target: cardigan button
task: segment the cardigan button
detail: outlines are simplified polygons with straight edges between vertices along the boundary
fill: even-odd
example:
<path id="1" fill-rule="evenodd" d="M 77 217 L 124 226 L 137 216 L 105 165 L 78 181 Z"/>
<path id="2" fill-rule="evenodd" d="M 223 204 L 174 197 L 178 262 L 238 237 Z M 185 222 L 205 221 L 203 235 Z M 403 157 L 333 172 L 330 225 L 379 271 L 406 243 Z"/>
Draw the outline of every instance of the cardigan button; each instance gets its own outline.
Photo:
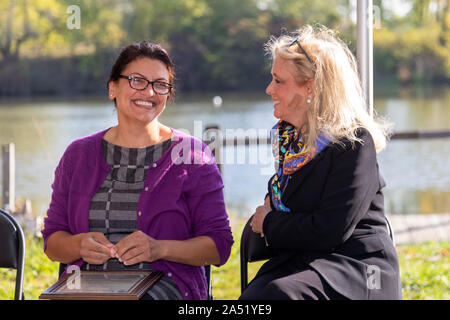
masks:
<path id="1" fill-rule="evenodd" d="M 141 216 L 142 212 L 140 211 L 139 210 L 138 215 Z"/>
<path id="2" fill-rule="evenodd" d="M 152 167 L 154 168 L 158 166 L 157 165 L 156 163 L 152 163 Z"/>
<path id="3" fill-rule="evenodd" d="M 147 187 L 146 186 L 144 190 L 147 191 L 148 191 L 149 188 Z"/>

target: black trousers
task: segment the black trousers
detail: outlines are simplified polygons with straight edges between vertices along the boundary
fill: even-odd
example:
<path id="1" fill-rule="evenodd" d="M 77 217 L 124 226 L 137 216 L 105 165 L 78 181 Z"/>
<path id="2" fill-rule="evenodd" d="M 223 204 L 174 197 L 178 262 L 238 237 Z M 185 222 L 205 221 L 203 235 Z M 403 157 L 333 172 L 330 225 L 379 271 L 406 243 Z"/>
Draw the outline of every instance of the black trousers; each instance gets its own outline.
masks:
<path id="1" fill-rule="evenodd" d="M 259 276 L 252 280 L 247 288 L 238 299 L 240 300 L 345 300 L 346 298 L 337 292 L 330 286 L 326 282 L 317 272 L 305 265 L 304 269 L 294 271 L 287 266 L 272 270 Z"/>

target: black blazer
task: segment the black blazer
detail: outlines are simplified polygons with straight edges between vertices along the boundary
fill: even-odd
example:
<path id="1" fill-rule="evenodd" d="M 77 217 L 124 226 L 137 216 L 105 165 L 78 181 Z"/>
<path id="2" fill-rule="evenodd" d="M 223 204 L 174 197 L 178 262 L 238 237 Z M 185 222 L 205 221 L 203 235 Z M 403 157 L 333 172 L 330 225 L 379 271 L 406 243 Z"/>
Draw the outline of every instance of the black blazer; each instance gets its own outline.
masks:
<path id="1" fill-rule="evenodd" d="M 401 299 L 401 286 L 397 253 L 387 230 L 384 212 L 384 199 L 381 191 L 385 184 L 379 172 L 373 139 L 367 130 L 360 129 L 357 136 L 364 141 L 353 146 L 346 139 L 343 146 L 336 144 L 330 144 L 312 160 L 292 175 L 282 196 L 282 202 L 292 210 L 288 213 L 275 211 L 268 212 L 263 224 L 263 231 L 269 245 L 278 255 L 264 264 L 256 276 L 284 266 L 303 268 L 305 263 L 320 274 L 328 284 L 341 294 L 351 299 Z"/>

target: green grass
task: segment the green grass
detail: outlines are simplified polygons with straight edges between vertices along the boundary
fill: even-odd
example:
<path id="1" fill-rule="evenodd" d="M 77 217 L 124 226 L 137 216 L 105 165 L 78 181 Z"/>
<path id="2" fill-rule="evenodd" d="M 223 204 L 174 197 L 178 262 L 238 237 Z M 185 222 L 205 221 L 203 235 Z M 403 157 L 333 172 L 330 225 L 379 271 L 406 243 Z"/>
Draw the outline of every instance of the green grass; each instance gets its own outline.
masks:
<path id="1" fill-rule="evenodd" d="M 25 299 L 38 299 L 39 295 L 56 281 L 58 277 L 59 264 L 49 260 L 43 252 L 43 239 L 32 237 L 26 237 L 26 254 L 24 280 L 24 284 L 23 288 L 25 296 Z M 14 294 L 16 270 L 0 269 L 0 300 L 9 299 L 14 299 Z"/>
<path id="2" fill-rule="evenodd" d="M 212 277 L 211 275 L 213 292 L 214 299 L 221 300 L 235 300 L 239 297 L 241 292 L 240 271 L 240 238 L 245 222 L 240 222 L 236 225 L 232 226 L 234 241 L 232 248 L 230 257 L 226 264 L 219 268 L 212 266 Z M 248 266 L 248 281 L 250 281 L 256 274 L 260 267 L 265 261 L 260 262 L 250 263 Z"/>
<path id="3" fill-rule="evenodd" d="M 450 242 L 430 242 L 419 245 L 407 245 L 397 247 L 400 263 L 404 299 L 441 299 L 446 300 L 450 299 L 449 283 L 450 265 Z M 58 264 L 50 261 L 43 252 L 43 240 L 36 238 L 27 238 L 27 247 L 26 264 L 24 280 L 24 291 L 26 299 L 38 299 L 40 293 L 46 289 L 57 280 Z M 241 231 L 244 225 L 242 221 L 232 223 L 233 232 L 235 240 L 229 261 L 220 268 L 212 267 L 212 273 L 213 295 L 216 300 L 236 300 L 240 294 L 240 271 L 239 242 Z M 0 269 L 0 300 L 13 299 L 16 270 Z M 255 275 L 262 262 L 249 264 L 249 280 Z"/>
<path id="4" fill-rule="evenodd" d="M 421 245 L 408 245 L 396 247 L 399 257 L 401 277 L 403 292 L 403 298 L 406 300 L 450 300 L 450 277 L 450 242 L 428 242 Z"/>

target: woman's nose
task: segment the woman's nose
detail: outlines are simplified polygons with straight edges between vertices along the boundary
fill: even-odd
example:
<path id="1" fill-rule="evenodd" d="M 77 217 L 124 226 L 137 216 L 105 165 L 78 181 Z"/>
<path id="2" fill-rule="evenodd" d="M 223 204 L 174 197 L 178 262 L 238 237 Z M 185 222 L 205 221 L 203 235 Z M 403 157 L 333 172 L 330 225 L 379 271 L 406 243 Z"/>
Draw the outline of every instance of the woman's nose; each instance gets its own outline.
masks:
<path id="1" fill-rule="evenodd" d="M 156 94 L 154 90 L 152 85 L 150 83 L 147 88 L 144 91 L 144 93 L 148 94 L 150 96 L 154 96 Z"/>
<path id="2" fill-rule="evenodd" d="M 266 88 L 266 94 L 271 95 L 272 95 L 272 82 L 273 82 L 272 80 Z"/>

